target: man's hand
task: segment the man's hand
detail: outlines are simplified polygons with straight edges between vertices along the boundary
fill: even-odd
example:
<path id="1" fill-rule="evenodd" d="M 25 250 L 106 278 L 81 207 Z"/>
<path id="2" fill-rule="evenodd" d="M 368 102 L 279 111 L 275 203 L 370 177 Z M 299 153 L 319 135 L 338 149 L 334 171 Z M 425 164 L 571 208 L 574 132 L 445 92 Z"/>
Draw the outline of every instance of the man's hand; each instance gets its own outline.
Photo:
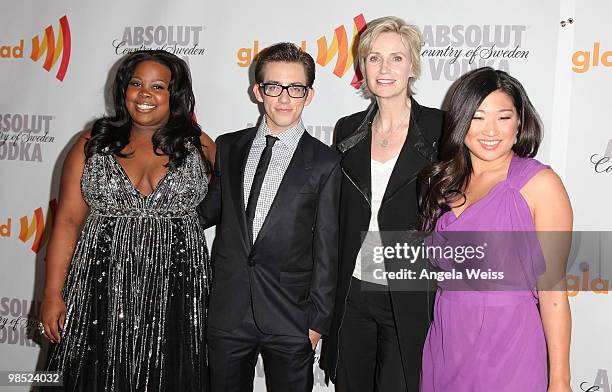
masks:
<path id="1" fill-rule="evenodd" d="M 318 343 L 321 337 L 321 334 L 311 329 L 309 329 L 309 337 L 312 347 L 313 351 L 315 350 Z"/>

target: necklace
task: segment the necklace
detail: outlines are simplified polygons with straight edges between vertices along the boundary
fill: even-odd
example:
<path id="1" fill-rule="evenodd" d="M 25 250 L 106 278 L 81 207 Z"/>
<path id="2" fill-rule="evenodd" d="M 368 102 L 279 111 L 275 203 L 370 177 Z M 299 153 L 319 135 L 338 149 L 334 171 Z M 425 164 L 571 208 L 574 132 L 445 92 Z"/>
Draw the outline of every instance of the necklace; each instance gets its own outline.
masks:
<path id="1" fill-rule="evenodd" d="M 398 124 L 398 125 L 393 128 L 389 131 L 387 131 L 385 135 L 378 129 L 380 128 L 374 128 L 373 126 L 374 131 L 379 135 L 381 139 L 376 143 L 382 148 L 388 148 L 389 144 L 389 139 L 392 134 L 401 126 L 408 117 L 410 114 L 411 110 L 409 109 L 405 116 L 402 119 Z"/>

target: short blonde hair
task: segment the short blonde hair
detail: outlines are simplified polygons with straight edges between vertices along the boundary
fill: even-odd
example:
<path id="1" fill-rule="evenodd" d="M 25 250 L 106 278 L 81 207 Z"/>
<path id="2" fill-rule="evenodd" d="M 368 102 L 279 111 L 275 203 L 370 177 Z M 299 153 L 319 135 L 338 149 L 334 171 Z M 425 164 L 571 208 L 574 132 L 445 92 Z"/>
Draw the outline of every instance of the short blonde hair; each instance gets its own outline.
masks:
<path id="1" fill-rule="evenodd" d="M 414 77 L 410 77 L 408 85 L 408 96 L 413 95 L 413 87 L 415 80 L 419 78 L 421 70 L 420 56 L 421 44 L 421 33 L 417 26 L 407 24 L 403 19 L 393 16 L 387 16 L 375 19 L 367 23 L 367 27 L 360 36 L 357 53 L 359 64 L 363 77 L 361 81 L 360 91 L 365 98 L 372 98 L 372 95 L 367 85 L 365 66 L 365 58 L 370 52 L 374 42 L 379 35 L 383 33 L 391 32 L 399 34 L 405 46 L 407 47 Z"/>

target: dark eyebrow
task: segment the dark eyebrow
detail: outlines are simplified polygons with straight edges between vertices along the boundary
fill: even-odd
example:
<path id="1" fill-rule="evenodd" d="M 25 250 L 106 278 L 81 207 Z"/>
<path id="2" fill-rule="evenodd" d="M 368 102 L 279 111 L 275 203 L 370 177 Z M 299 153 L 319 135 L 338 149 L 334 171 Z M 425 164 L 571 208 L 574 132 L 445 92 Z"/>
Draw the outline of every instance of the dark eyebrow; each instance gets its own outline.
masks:
<path id="1" fill-rule="evenodd" d="M 293 82 L 287 85 L 288 86 L 302 86 L 306 87 L 306 85 L 300 82 Z M 271 80 L 269 81 L 264 82 L 262 83 L 271 84 L 276 84 L 282 86 L 283 84 L 277 81 Z"/>
<path id="2" fill-rule="evenodd" d="M 501 109 L 497 111 L 498 113 L 505 112 L 514 112 L 514 110 L 512 109 Z M 478 109 L 474 112 L 476 113 L 480 112 L 481 113 L 485 113 L 485 111 L 481 109 Z"/>
<path id="3" fill-rule="evenodd" d="M 157 79 L 152 81 L 152 83 L 154 83 L 161 82 L 165 84 L 169 84 L 170 83 L 162 79 Z M 135 75 L 132 75 L 130 79 L 130 80 L 135 79 L 140 81 L 144 80 L 143 79 Z"/>

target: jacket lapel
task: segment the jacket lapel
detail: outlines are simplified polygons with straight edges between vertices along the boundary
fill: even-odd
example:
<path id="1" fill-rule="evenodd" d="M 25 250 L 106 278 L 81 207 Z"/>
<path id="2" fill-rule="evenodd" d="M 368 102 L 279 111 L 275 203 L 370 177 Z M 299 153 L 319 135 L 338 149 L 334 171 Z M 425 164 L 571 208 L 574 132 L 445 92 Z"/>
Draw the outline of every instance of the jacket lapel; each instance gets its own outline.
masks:
<path id="1" fill-rule="evenodd" d="M 401 150 L 393 170 L 383 198 L 382 205 L 403 187 L 415 180 L 419 172 L 427 163 L 435 161 L 435 149 L 426 141 L 420 128 L 422 107 L 411 97 L 411 112 L 408 136 Z M 355 132 L 337 144 L 338 150 L 343 153 L 342 168 L 344 173 L 367 199 L 371 205 L 371 145 L 372 141 L 371 126 L 372 121 L 378 110 L 376 103 L 372 103 L 363 121 Z"/>
<path id="2" fill-rule="evenodd" d="M 279 219 L 284 213 L 285 207 L 293 200 L 304 184 L 310 177 L 312 173 L 313 165 L 314 148 L 312 137 L 308 132 L 304 131 L 278 189 L 272 204 L 257 237 L 254 242 L 253 247 L 255 247 L 260 240 L 265 237 L 270 228 L 276 226 Z"/>
<path id="3" fill-rule="evenodd" d="M 350 150 L 346 151 L 342 160 L 341 165 L 343 172 L 366 199 L 366 200 L 370 206 L 372 197 L 371 190 L 371 141 L 372 139 L 371 132 L 367 132 L 359 142 L 353 146 Z"/>
<path id="4" fill-rule="evenodd" d="M 435 152 L 433 148 L 425 139 L 419 126 L 422 108 L 413 98 L 411 104 L 411 116 L 407 138 L 401 150 L 391 175 L 381 204 L 383 204 L 390 198 L 405 186 L 414 181 L 423 167 L 434 159 Z"/>
<path id="5" fill-rule="evenodd" d="M 229 180 L 231 194 L 234 206 L 237 209 L 236 214 L 245 246 L 250 249 L 249 237 L 247 229 L 244 200 L 244 188 L 243 188 L 245 168 L 252 143 L 256 134 L 257 128 L 252 128 L 234 143 L 231 150 L 230 157 L 235 157 L 235 159 L 229 159 L 228 182 Z"/>
<path id="6" fill-rule="evenodd" d="M 343 173 L 363 195 L 367 203 L 371 208 L 371 158 L 371 144 L 372 140 L 371 129 L 371 123 L 377 111 L 377 106 L 375 102 L 370 106 L 366 115 L 361 123 L 353 133 L 345 139 L 339 142 L 336 147 L 343 155 L 341 166 Z"/>

